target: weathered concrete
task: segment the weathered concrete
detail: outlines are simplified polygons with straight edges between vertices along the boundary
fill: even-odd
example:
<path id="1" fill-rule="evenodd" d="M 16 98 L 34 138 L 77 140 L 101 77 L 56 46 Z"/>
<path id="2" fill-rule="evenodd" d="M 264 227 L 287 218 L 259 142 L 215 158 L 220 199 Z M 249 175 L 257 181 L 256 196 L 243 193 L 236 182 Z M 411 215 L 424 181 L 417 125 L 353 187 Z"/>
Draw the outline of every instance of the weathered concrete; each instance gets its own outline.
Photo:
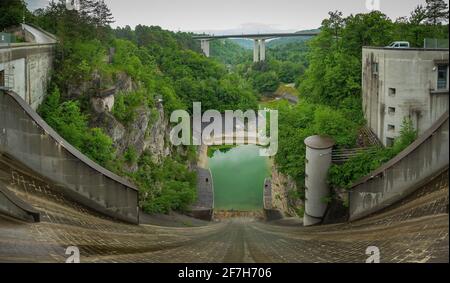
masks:
<path id="1" fill-rule="evenodd" d="M 449 164 L 449 112 L 447 111 L 434 125 L 423 134 L 411 145 L 393 159 L 374 172 L 355 183 L 349 193 L 350 220 L 358 219 L 380 210 L 404 198 L 411 193 L 447 168 Z"/>
<path id="2" fill-rule="evenodd" d="M 7 188 L 0 180 L 0 214 L 8 215 L 14 218 L 29 222 L 39 222 L 40 218 L 40 213 L 36 210 L 30 205 L 19 198 L 13 193 L 7 189 Z"/>
<path id="3" fill-rule="evenodd" d="M 4 87 L 15 92 L 31 106 L 35 111 L 39 105 L 47 92 L 47 86 L 50 80 L 51 72 L 53 68 L 54 52 L 56 40 L 53 36 L 37 28 L 27 25 L 23 25 L 23 30 L 25 37 L 29 42 L 25 43 L 13 44 L 4 45 L 0 46 L 0 72 L 4 72 L 6 78 Z"/>
<path id="4" fill-rule="evenodd" d="M 214 208 L 214 188 L 212 175 L 210 170 L 198 167 L 197 168 L 197 200 L 191 207 L 189 214 L 194 217 L 205 220 L 212 220 L 213 216 Z"/>
<path id="5" fill-rule="evenodd" d="M 266 178 L 264 183 L 263 196 L 263 208 L 264 216 L 267 221 L 271 221 L 278 220 L 283 218 L 283 216 L 282 212 L 277 209 L 273 207 L 272 187 L 272 183 L 270 178 Z"/>
<path id="6" fill-rule="evenodd" d="M 329 187 L 327 183 L 327 177 L 328 171 L 332 163 L 332 149 L 335 143 L 331 138 L 320 136 L 312 136 L 307 138 L 304 142 L 306 146 L 305 173 L 305 209 L 303 222 L 305 226 L 315 225 L 321 222 L 326 211 L 328 205 L 325 199 L 330 195 Z"/>
<path id="7" fill-rule="evenodd" d="M 448 184 L 406 200 L 401 205 L 365 219 L 348 224 L 302 227 L 296 222 L 279 221 L 266 223 L 250 218 L 230 219 L 200 227 L 193 227 L 190 220 L 183 220 L 184 227 L 164 227 L 152 225 L 127 225 L 101 216 L 58 193 L 58 188 L 27 175 L 25 182 L 8 183 L 8 188 L 17 195 L 28 202 L 40 211 L 42 218 L 40 223 L 29 224 L 16 222 L 0 217 L 0 262 L 55 262 L 64 263 L 68 256 L 64 253 L 67 247 L 74 246 L 79 247 L 81 263 L 98 262 L 128 262 L 209 263 L 222 262 L 243 263 L 322 262 L 353 262 L 364 263 L 367 258 L 366 249 L 370 246 L 376 246 L 380 249 L 381 263 L 398 262 L 448 262 L 448 215 L 446 211 L 448 204 Z M 4 171 L 0 166 L 0 175 Z"/>
<path id="8" fill-rule="evenodd" d="M 399 136 L 404 117 L 410 118 L 420 135 L 424 132 L 444 113 L 449 109 L 448 69 L 449 49 L 400 49 L 365 47 L 362 54 L 362 63 L 363 81 L 362 85 L 363 95 L 363 109 L 369 126 L 383 143 L 385 145 L 392 143 L 393 139 Z M 437 84 L 438 78 L 437 69 L 439 65 L 446 66 L 447 70 L 447 87 L 439 90 Z"/>
<path id="9" fill-rule="evenodd" d="M 0 154 L 9 156 L 11 160 L 19 161 L 24 166 L 24 170 L 34 172 L 53 183 L 65 195 L 99 212 L 121 220 L 133 223 L 138 223 L 138 190 L 133 184 L 103 168 L 89 159 L 68 143 L 46 124 L 30 106 L 16 94 L 0 91 Z"/>

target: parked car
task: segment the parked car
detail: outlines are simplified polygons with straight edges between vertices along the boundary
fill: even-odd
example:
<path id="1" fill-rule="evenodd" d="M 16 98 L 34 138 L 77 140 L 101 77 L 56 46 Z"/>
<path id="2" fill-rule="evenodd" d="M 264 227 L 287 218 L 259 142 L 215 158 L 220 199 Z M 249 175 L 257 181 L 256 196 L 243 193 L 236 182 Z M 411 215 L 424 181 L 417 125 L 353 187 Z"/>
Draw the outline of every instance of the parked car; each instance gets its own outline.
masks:
<path id="1" fill-rule="evenodd" d="M 388 46 L 386 47 L 391 48 L 410 48 L 410 43 L 406 41 L 396 41 L 392 43 Z"/>

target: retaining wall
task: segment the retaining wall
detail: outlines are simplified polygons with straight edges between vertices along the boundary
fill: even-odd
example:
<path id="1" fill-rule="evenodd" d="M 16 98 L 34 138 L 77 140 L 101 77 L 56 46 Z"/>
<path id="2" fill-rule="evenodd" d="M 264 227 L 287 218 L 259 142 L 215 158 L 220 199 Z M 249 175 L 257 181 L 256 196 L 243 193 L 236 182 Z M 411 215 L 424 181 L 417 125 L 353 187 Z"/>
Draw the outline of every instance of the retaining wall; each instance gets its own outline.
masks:
<path id="1" fill-rule="evenodd" d="M 6 155 L 19 162 L 31 171 L 53 182 L 58 189 L 68 197 L 96 211 L 116 219 L 132 223 L 138 223 L 138 189 L 131 183 L 100 166 L 85 156 L 61 137 L 43 121 L 41 117 L 22 99 L 15 93 L 0 90 L 0 154 Z"/>
<path id="2" fill-rule="evenodd" d="M 443 115 L 411 145 L 393 159 L 369 175 L 363 178 L 353 186 L 349 192 L 349 213 L 351 221 L 359 219 L 382 209 L 393 204 L 427 183 L 449 166 L 449 113 L 448 111 Z"/>

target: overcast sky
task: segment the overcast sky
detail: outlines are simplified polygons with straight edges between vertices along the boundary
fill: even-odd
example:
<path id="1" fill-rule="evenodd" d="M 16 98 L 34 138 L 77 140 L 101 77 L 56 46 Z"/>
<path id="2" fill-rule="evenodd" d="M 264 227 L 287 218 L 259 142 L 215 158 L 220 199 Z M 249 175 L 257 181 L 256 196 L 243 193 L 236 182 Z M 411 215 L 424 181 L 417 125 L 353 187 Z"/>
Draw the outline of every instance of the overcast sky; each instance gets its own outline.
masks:
<path id="1" fill-rule="evenodd" d="M 157 25 L 169 30 L 196 31 L 206 31 L 210 32 L 219 31 L 265 32 L 274 30 L 295 31 L 316 28 L 320 26 L 322 20 L 327 17 L 328 12 L 334 10 L 340 10 L 346 15 L 364 12 L 368 12 L 366 2 L 379 2 L 381 11 L 393 19 L 403 16 L 407 16 L 417 4 L 424 4 L 426 0 L 105 0 L 114 15 L 116 22 L 113 26 L 122 26 L 129 25 L 133 27 L 138 24 Z M 46 5 L 49 0 L 26 0 L 29 4 L 29 8 L 33 9 Z"/>

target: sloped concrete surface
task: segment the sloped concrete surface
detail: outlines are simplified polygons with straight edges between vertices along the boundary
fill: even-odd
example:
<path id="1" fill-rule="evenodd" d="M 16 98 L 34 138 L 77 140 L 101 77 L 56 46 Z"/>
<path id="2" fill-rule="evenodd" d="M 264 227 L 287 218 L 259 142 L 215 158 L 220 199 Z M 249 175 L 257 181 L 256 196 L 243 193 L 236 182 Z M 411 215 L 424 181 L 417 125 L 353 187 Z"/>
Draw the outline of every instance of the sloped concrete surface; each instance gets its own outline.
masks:
<path id="1" fill-rule="evenodd" d="M 25 172 L 15 173 L 20 182 L 8 182 L 8 189 L 37 209 L 42 215 L 41 223 L 31 223 L 20 222 L 4 217 L 0 219 L 0 262 L 66 262 L 65 248 L 75 246 L 79 248 L 82 262 L 365 262 L 368 256 L 364 253 L 368 246 L 377 246 L 380 250 L 382 262 L 448 262 L 449 241 L 448 236 L 448 170 L 432 182 L 418 191 L 408 199 L 379 214 L 348 224 L 302 227 L 295 221 L 282 221 L 271 223 L 261 222 L 251 218 L 237 218 L 209 224 L 199 227 L 193 227 L 187 223 L 185 227 L 168 227 L 149 225 L 129 225 L 100 215 L 68 199 L 37 177 Z"/>

